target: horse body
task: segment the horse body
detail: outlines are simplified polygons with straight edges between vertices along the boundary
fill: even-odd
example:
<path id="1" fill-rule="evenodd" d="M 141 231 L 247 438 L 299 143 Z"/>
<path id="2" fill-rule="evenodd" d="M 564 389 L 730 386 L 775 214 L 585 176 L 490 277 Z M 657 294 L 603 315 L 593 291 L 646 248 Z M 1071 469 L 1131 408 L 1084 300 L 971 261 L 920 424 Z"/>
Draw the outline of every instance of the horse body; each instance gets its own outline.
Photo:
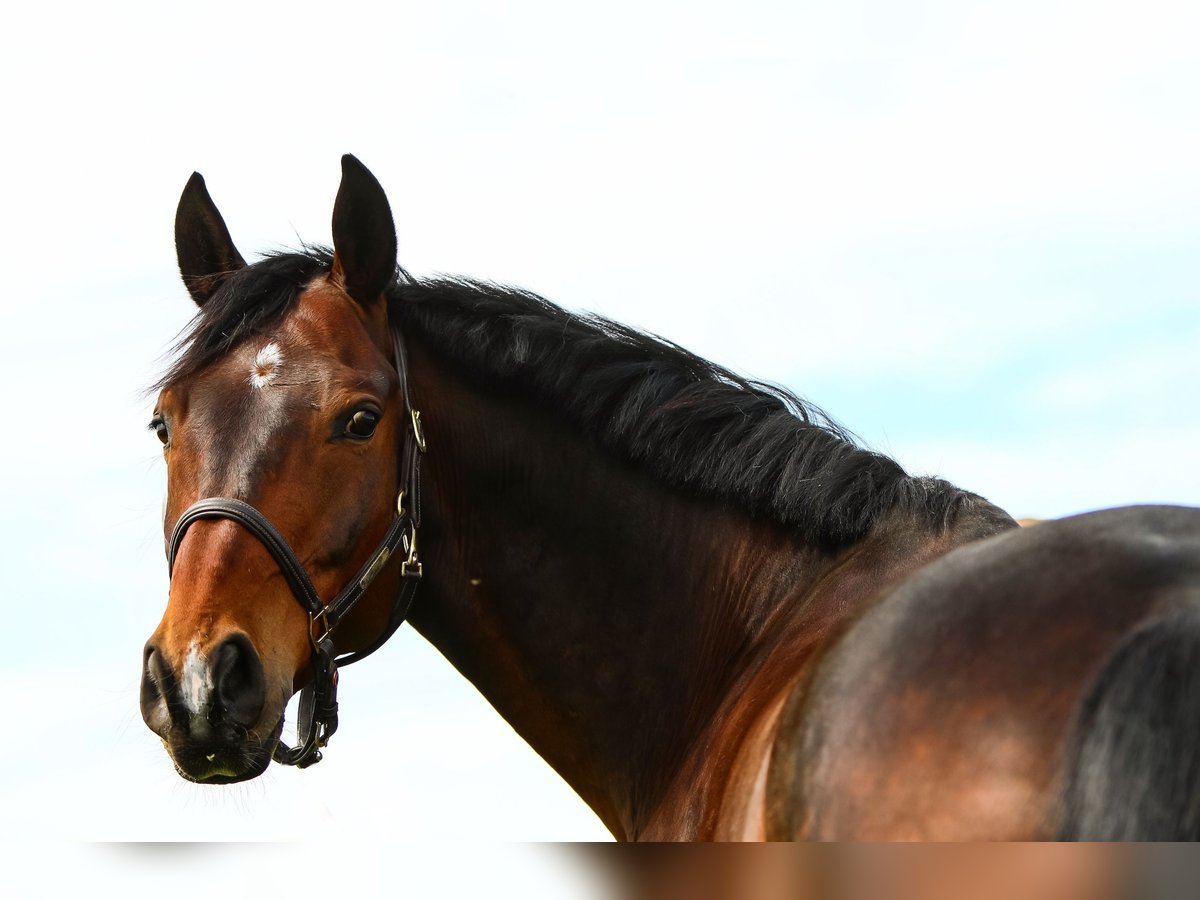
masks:
<path id="1" fill-rule="evenodd" d="M 1116 735 L 1100 735 L 1088 708 L 1105 701 L 1112 662 L 1151 629 L 1168 630 L 1194 642 L 1198 630 L 1172 622 L 1171 615 L 1200 606 L 1200 510 L 1172 507 L 1132 507 L 1071 517 L 959 548 L 916 573 L 869 610 L 821 664 L 807 697 L 796 697 L 783 718 L 785 739 L 776 749 L 776 767 L 794 803 L 777 809 L 773 829 L 793 837 L 933 840 L 1050 838 L 1057 835 L 1098 839 L 1196 837 L 1196 810 L 1173 819 L 1172 804 L 1195 806 L 1194 738 L 1196 714 L 1195 655 L 1179 658 L 1173 684 L 1141 678 L 1131 707 L 1122 709 Z M 1070 808 L 1100 784 L 1100 791 L 1123 796 L 1121 804 L 1107 803 L 1108 824 L 1094 818 L 1084 826 Z M 1149 743 L 1117 766 L 1083 759 L 1085 746 L 1102 756 L 1121 741 L 1147 734 Z M 1148 805 L 1163 815 L 1149 830 L 1122 829 L 1137 808 Z M 1152 783 L 1166 772 L 1179 779 L 1172 791 L 1155 790 Z M 1152 723 L 1141 712 L 1160 701 L 1167 704 Z"/>
<path id="2" fill-rule="evenodd" d="M 188 183 L 176 223 L 181 272 L 202 311 L 178 361 L 165 379 L 154 421 L 168 458 L 167 530 L 197 499 L 222 494 L 251 505 L 276 528 L 323 598 L 358 576 L 399 504 L 414 526 L 407 566 L 416 566 L 416 523 L 426 575 L 408 618 L 566 780 L 619 838 L 630 839 L 967 836 L 1042 836 L 1049 826 L 1075 712 L 1113 643 L 1140 619 L 1144 597 L 1095 624 L 1087 606 L 1056 607 L 1064 580 L 1013 562 L 1038 559 L 1021 548 L 1053 544 L 1059 525 L 1046 524 L 1017 535 L 1012 518 L 983 499 L 935 479 L 912 478 L 891 460 L 860 448 L 816 410 L 784 392 L 745 381 L 676 347 L 603 320 L 577 318 L 531 295 L 466 281 L 418 281 L 395 269 L 395 236 L 383 190 L 357 161 L 347 157 L 334 215 L 334 251 L 281 255 L 246 267 L 200 180 Z M 325 628 L 296 603 L 279 561 L 239 520 L 197 521 L 179 541 L 167 610 L 143 657 L 142 713 L 185 777 L 206 783 L 257 776 L 270 761 L 287 697 L 321 674 L 311 666 Z M 402 576 L 384 555 L 363 586 L 362 601 L 329 630 L 343 651 L 369 650 L 394 627 Z M 398 471 L 406 440 L 430 446 L 414 482 Z M 1072 657 L 1045 691 L 1031 672 L 1058 653 Z M 1001 591 L 1031 591 L 1024 607 L 1006 606 Z M 406 407 L 409 386 L 425 425 Z M 1095 551 L 1095 533 L 1076 537 Z"/>

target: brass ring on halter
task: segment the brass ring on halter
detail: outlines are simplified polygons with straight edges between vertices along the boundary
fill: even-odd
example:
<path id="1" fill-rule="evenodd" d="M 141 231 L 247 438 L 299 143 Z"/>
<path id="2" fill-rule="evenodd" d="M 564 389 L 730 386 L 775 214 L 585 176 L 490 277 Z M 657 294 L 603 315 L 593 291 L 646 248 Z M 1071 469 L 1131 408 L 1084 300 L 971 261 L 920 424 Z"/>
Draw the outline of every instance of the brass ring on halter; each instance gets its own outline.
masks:
<path id="1" fill-rule="evenodd" d="M 414 408 L 410 410 L 410 418 L 412 423 L 414 435 L 417 447 L 423 454 L 426 450 L 426 442 L 424 436 L 420 418 L 420 412 Z"/>

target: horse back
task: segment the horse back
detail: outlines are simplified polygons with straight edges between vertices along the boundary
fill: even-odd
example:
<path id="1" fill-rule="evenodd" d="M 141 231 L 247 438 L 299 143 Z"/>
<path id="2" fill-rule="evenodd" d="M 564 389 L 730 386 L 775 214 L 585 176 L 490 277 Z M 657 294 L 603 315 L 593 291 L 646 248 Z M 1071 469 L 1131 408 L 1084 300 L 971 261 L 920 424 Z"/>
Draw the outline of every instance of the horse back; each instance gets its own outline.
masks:
<path id="1" fill-rule="evenodd" d="M 1060 834 L 1072 790 L 1079 794 L 1077 765 L 1096 698 L 1126 644 L 1184 611 L 1200 614 L 1200 510 L 1171 507 L 1132 507 L 1083 515 L 1013 531 L 957 549 L 915 573 L 869 608 L 790 690 L 778 713 L 767 780 L 766 835 L 773 838 L 938 839 L 1027 839 Z M 1197 659 L 1178 661 L 1178 666 L 1195 673 Z M 1116 772 L 1107 780 L 1119 782 L 1130 773 Z M 1200 702 L 1190 713 L 1200 727 Z"/>

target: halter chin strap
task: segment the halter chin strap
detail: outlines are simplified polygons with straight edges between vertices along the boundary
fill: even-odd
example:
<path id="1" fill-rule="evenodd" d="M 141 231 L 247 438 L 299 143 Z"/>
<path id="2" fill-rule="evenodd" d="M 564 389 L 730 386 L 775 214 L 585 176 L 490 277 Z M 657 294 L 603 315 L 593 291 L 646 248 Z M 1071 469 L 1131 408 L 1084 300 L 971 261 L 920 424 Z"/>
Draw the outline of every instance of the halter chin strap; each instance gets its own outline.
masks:
<path id="1" fill-rule="evenodd" d="M 423 568 L 417 554 L 417 533 L 420 522 L 420 458 L 426 447 L 419 412 L 413 407 L 409 391 L 407 360 L 403 343 L 396 329 L 392 330 L 395 361 L 408 419 L 400 460 L 400 487 L 395 515 L 380 544 L 346 586 L 328 603 L 323 602 L 302 563 L 277 529 L 254 506 L 235 498 L 205 498 L 189 506 L 178 519 L 168 542 L 167 555 L 170 575 L 180 546 L 189 527 L 201 519 L 230 519 L 242 525 L 265 547 L 277 563 L 294 596 L 308 614 L 314 680 L 301 691 L 297 725 L 298 744 L 293 749 L 279 740 L 273 755 L 276 762 L 303 768 L 320 761 L 322 749 L 338 727 L 337 686 L 339 668 L 371 655 L 391 637 L 407 617 Z M 335 630 L 398 551 L 406 556 L 401 566 L 402 584 L 386 627 L 377 640 L 363 650 L 339 655 L 331 636 Z"/>

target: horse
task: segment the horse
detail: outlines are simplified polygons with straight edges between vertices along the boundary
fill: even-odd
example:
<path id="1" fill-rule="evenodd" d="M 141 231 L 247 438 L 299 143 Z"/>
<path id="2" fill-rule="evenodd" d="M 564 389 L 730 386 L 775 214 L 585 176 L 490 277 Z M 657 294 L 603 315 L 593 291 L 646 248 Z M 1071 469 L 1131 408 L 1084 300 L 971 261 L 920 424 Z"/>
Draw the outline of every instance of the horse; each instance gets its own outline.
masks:
<path id="1" fill-rule="evenodd" d="M 163 519 L 170 579 L 166 611 L 142 652 L 141 712 L 183 778 L 210 785 L 249 780 L 276 762 L 306 767 L 319 760 L 337 726 L 337 669 L 372 652 L 405 621 L 431 642 L 586 802 L 618 840 L 1091 836 L 1114 802 L 1143 783 L 1123 766 L 1147 747 L 1119 747 L 1122 721 L 1178 706 L 1195 723 L 1193 666 L 1185 697 L 1136 704 L 1138 684 L 1171 688 L 1158 659 L 1193 660 L 1197 511 L 1127 510 L 1021 529 L 999 506 L 937 478 L 911 476 L 892 459 L 864 448 L 820 410 L 786 390 L 743 378 L 666 341 L 600 317 L 572 314 L 529 292 L 461 278 L 413 278 L 399 264 L 391 209 L 382 186 L 356 158 L 346 155 L 333 211 L 332 248 L 310 246 L 245 262 L 198 173 L 187 182 L 176 213 L 175 238 L 181 278 L 199 309 L 158 389 L 151 429 L 162 443 L 169 478 Z M 296 747 L 281 741 L 285 707 L 300 692 Z M 1143 735 L 1157 752 L 1175 743 Z"/>

